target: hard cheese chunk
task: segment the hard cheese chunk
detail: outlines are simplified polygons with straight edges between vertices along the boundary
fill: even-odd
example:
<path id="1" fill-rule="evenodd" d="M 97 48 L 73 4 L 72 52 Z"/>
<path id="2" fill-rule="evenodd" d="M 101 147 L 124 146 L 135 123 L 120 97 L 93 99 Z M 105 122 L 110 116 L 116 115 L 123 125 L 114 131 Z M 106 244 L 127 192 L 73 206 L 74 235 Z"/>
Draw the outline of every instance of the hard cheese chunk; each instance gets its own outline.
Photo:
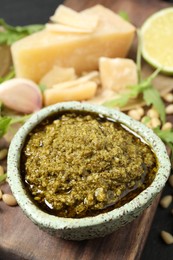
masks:
<path id="1" fill-rule="evenodd" d="M 87 34 L 72 33 L 72 32 L 67 33 L 56 32 L 46 29 L 22 39 L 13 44 L 11 48 L 13 61 L 17 78 L 18 77 L 23 77 L 31 79 L 37 82 L 55 65 L 66 67 L 74 67 L 75 71 L 79 74 L 85 71 L 89 71 L 98 69 L 98 60 L 100 56 L 111 57 L 125 57 L 132 43 L 135 30 L 134 26 L 127 22 L 110 10 L 100 5 L 97 5 L 80 13 L 87 15 L 96 15 L 98 18 L 96 29 L 92 32 Z"/>
<path id="2" fill-rule="evenodd" d="M 56 66 L 55 66 L 49 71 L 48 71 L 40 81 L 40 84 L 44 85 L 47 88 L 51 88 L 53 85 L 67 81 L 70 81 L 76 79 L 77 76 L 76 75 L 74 68 L 64 68 Z"/>
<path id="3" fill-rule="evenodd" d="M 109 58 L 101 57 L 99 61 L 99 66 L 101 82 L 103 89 L 107 89 L 115 91 L 117 93 L 124 92 L 127 88 L 128 87 L 137 83 L 137 68 L 135 63 L 133 60 L 124 58 L 115 58 L 113 59 Z"/>
<path id="4" fill-rule="evenodd" d="M 75 100 L 77 101 L 81 101 L 93 98 L 95 96 L 97 88 L 97 86 L 96 82 L 92 81 L 88 81 L 81 84 L 77 84 L 76 86 L 71 87 L 71 86 L 64 88 L 58 87 L 58 86 L 55 88 L 51 88 L 44 91 L 44 105 L 46 106 L 54 104 L 60 102 L 67 101 L 71 101 Z"/>

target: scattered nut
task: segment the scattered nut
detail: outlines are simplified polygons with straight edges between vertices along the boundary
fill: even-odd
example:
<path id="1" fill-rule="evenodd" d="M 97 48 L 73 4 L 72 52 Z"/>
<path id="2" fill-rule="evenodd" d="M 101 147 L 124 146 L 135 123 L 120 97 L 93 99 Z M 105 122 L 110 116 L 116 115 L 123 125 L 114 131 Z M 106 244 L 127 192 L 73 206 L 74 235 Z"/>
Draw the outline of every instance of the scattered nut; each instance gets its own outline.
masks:
<path id="1" fill-rule="evenodd" d="M 0 160 L 2 160 L 6 158 L 8 151 L 5 147 L 4 149 L 1 149 L 0 152 Z"/>
<path id="2" fill-rule="evenodd" d="M 140 120 L 141 119 L 141 115 L 136 108 L 136 111 L 134 108 L 133 110 L 129 110 L 128 113 L 129 116 L 136 120 Z"/>
<path id="3" fill-rule="evenodd" d="M 0 188 L 0 201 L 2 198 L 2 190 Z"/>
<path id="4" fill-rule="evenodd" d="M 151 119 L 150 121 L 146 123 L 146 126 L 149 128 L 153 128 L 151 123 Z"/>
<path id="5" fill-rule="evenodd" d="M 140 107 L 136 109 L 139 115 L 143 116 L 144 114 L 144 109 L 141 107 Z"/>
<path id="6" fill-rule="evenodd" d="M 160 205 L 164 208 L 168 208 L 172 201 L 172 196 L 171 195 L 167 195 L 163 197 L 160 201 Z"/>
<path id="7" fill-rule="evenodd" d="M 169 233 L 165 231 L 161 231 L 161 236 L 163 240 L 166 244 L 173 244 L 173 236 Z"/>
<path id="8" fill-rule="evenodd" d="M 171 104 L 167 106 L 166 109 L 165 109 L 167 114 L 173 114 L 173 104 Z"/>
<path id="9" fill-rule="evenodd" d="M 169 180 L 168 178 L 169 183 L 171 186 L 172 188 L 173 186 L 173 173 L 171 176 L 170 174 Z"/>
<path id="10" fill-rule="evenodd" d="M 159 113 L 153 108 L 152 108 L 148 110 L 147 115 L 148 116 L 152 118 L 154 117 L 155 118 L 159 118 Z"/>
<path id="11" fill-rule="evenodd" d="M 4 170 L 2 166 L 0 164 L 0 176 L 4 174 Z"/>
<path id="12" fill-rule="evenodd" d="M 164 95 L 163 98 L 166 102 L 173 102 L 173 94 L 172 93 L 168 93 Z"/>
<path id="13" fill-rule="evenodd" d="M 170 130 L 173 126 L 171 122 L 167 122 L 162 126 L 162 130 Z"/>
<path id="14" fill-rule="evenodd" d="M 151 118 L 151 122 L 150 120 L 151 126 L 153 128 L 155 128 L 161 125 L 161 121 L 156 117 Z"/>
<path id="15" fill-rule="evenodd" d="M 9 206 L 16 206 L 17 204 L 17 202 L 13 195 L 9 194 L 3 194 L 2 197 L 2 199 L 4 202 L 5 203 Z"/>

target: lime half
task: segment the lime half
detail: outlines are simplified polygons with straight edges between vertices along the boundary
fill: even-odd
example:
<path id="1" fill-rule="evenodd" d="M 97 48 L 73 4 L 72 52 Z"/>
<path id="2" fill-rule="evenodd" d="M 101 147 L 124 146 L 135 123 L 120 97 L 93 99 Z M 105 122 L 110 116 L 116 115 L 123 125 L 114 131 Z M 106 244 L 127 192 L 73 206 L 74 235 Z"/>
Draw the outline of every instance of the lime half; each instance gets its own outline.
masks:
<path id="1" fill-rule="evenodd" d="M 145 60 L 154 67 L 157 68 L 161 68 L 161 71 L 169 74 L 173 74 L 173 8 L 167 8 L 160 11 L 159 11 L 148 18 L 144 23 L 141 28 L 142 51 L 142 54 Z"/>

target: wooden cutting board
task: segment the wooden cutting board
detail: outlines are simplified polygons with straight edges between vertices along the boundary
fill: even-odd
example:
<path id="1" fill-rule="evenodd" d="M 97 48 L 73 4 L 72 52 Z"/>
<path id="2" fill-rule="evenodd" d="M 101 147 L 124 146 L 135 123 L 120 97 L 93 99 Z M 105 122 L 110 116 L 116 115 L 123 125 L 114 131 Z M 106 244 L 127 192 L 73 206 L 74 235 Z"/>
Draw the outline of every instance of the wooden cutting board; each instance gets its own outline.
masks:
<path id="1" fill-rule="evenodd" d="M 99 259 L 104 260 L 135 260 L 139 259 L 145 243 L 159 200 L 159 195 L 150 207 L 139 217 L 131 223 L 111 234 L 105 237 L 92 240 L 78 242 L 74 241 L 67 241 L 53 237 L 42 231 L 27 218 L 19 207 L 12 208 L 7 206 L 0 200 L 0 260 L 17 260 L 21 259 L 34 260 L 81 260 Z M 70 0 L 65 2 L 66 5 L 73 8 L 78 11 L 94 5 L 98 3 L 102 4 L 116 12 L 123 10 L 127 12 L 132 23 L 137 26 L 140 26 L 147 17 L 159 9 L 170 6 L 166 2 L 151 0 L 148 5 L 148 1 L 137 0 L 131 1 L 125 1 L 119 0 L 115 1 L 111 0 L 99 1 L 93 0 L 88 1 Z M 9 191 L 9 187 L 7 185 L 3 185 L 2 190 L 5 192 Z M 151 67 L 145 65 L 146 74 Z M 162 81 L 171 79 L 164 79 L 162 76 Z"/>

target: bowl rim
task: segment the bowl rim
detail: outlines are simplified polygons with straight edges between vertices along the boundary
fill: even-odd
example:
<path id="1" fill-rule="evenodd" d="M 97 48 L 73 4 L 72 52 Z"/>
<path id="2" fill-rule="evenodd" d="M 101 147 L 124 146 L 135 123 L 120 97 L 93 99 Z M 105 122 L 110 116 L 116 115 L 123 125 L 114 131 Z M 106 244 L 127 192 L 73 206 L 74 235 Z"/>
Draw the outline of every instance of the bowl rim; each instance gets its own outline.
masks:
<path id="1" fill-rule="evenodd" d="M 150 129 L 141 123 L 131 118 L 125 114 L 115 109 L 111 109 L 100 105 L 91 104 L 84 102 L 70 101 L 72 102 L 63 102 L 44 108 L 32 115 L 30 119 L 18 130 L 11 142 L 9 149 L 7 163 L 7 178 L 13 194 L 15 197 L 19 205 L 27 216 L 35 223 L 40 225 L 43 227 L 48 227 L 55 230 L 78 228 L 90 226 L 95 226 L 105 222 L 114 221 L 122 217 L 127 214 L 131 214 L 136 210 L 148 204 L 163 188 L 169 176 L 171 165 L 165 146 L 159 137 Z M 91 217 L 77 218 L 66 218 L 54 216 L 47 213 L 38 208 L 29 198 L 23 186 L 23 182 L 21 178 L 19 166 L 20 158 L 20 153 L 26 137 L 31 130 L 44 119 L 49 116 L 60 111 L 64 111 L 66 110 L 78 110 L 82 111 L 95 112 L 106 116 L 124 124 L 138 134 L 143 137 L 146 142 L 150 144 L 158 160 L 158 171 L 154 180 L 149 187 L 144 190 L 132 200 L 119 208 Z"/>

